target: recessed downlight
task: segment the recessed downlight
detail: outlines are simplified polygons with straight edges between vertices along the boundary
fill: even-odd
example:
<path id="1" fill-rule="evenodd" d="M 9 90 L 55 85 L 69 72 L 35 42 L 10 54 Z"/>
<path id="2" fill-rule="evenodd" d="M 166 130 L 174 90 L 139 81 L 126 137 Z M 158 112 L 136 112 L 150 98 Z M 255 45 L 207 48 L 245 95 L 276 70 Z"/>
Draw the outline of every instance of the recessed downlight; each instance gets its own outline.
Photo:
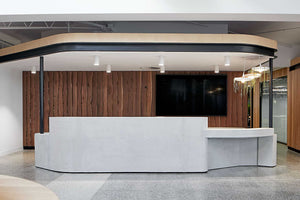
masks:
<path id="1" fill-rule="evenodd" d="M 224 59 L 224 66 L 228 66 L 226 67 L 230 66 L 230 57 L 229 56 L 225 56 Z"/>

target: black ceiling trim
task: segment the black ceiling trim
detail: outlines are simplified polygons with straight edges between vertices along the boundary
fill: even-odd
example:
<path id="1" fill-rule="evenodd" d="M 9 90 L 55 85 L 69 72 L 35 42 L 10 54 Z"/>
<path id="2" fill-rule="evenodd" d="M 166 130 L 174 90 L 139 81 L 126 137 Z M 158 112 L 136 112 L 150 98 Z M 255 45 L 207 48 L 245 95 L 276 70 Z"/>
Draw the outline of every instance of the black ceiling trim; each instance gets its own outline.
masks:
<path id="1" fill-rule="evenodd" d="M 252 53 L 269 56 L 274 56 L 276 50 L 271 48 L 256 45 L 246 44 L 209 44 L 201 43 L 197 44 L 193 43 L 135 43 L 60 43 L 24 51 L 3 56 L 0 57 L 0 63 L 17 60 L 29 58 L 38 56 L 42 56 L 55 53 L 73 51 L 121 51 L 128 52 L 126 51 L 149 52 L 231 52 Z"/>
<path id="2" fill-rule="evenodd" d="M 289 71 L 292 71 L 300 68 L 300 63 L 299 63 L 295 65 L 294 65 L 289 68 Z"/>

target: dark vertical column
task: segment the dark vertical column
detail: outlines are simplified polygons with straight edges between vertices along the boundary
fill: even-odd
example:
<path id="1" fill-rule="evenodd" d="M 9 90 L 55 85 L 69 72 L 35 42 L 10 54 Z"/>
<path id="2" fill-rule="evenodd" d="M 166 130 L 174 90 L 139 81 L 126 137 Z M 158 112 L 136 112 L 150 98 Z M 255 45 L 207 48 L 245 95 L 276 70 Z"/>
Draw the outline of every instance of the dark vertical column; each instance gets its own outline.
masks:
<path id="1" fill-rule="evenodd" d="M 44 102 L 43 104 L 44 100 L 44 58 L 42 55 L 40 58 L 40 69 L 39 78 L 40 94 L 40 134 L 43 134 L 44 132 Z"/>
<path id="2" fill-rule="evenodd" d="M 269 84 L 269 128 L 273 128 L 273 58 L 270 58 L 269 61 L 270 75 L 269 79 L 270 77 Z"/>

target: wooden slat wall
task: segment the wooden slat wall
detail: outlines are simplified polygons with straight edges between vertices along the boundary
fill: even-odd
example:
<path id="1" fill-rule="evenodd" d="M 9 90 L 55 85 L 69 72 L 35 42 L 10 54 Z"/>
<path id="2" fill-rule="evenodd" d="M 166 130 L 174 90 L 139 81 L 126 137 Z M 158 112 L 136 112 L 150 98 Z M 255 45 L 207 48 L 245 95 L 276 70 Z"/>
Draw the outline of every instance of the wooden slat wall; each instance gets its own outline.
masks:
<path id="1" fill-rule="evenodd" d="M 296 65 L 300 63 L 300 57 L 295 57 L 295 58 L 291 60 L 290 65 L 291 66 L 292 66 Z"/>
<path id="2" fill-rule="evenodd" d="M 289 71 L 288 76 L 288 103 L 287 124 L 287 144 L 288 146 L 300 151 L 300 122 L 299 124 L 300 115 L 300 69 L 296 69 L 292 71 Z"/>
<path id="3" fill-rule="evenodd" d="M 105 72 L 50 72 L 46 71 L 44 75 L 44 108 L 45 132 L 49 131 L 49 117 L 54 116 L 155 116 L 155 90 L 156 86 L 155 79 L 157 72 L 112 72 L 110 75 Z M 33 75 L 29 72 L 23 72 L 23 123 L 24 147 L 30 147 L 34 146 L 34 133 L 39 132 L 39 74 Z M 228 100 L 228 107 L 227 116 L 209 116 L 209 127 L 247 127 L 247 97 L 243 96 L 233 91 L 233 78 L 237 76 L 241 76 L 242 72 L 224 72 L 228 78 L 227 86 Z M 167 74 L 214 74 L 210 72 L 167 72 Z"/>
<path id="4" fill-rule="evenodd" d="M 273 79 L 279 78 L 282 77 L 287 76 L 289 71 L 289 68 L 283 68 L 273 71 Z M 269 80 L 269 73 L 265 75 L 265 80 Z M 263 76 L 260 78 L 260 82 L 263 82 L 264 81 Z"/>
<path id="5" fill-rule="evenodd" d="M 253 106 L 252 104 L 253 110 L 253 114 L 252 118 L 253 122 L 253 128 L 259 128 L 260 126 L 260 81 L 258 80 L 256 80 L 256 82 L 254 86 L 253 95 Z"/>

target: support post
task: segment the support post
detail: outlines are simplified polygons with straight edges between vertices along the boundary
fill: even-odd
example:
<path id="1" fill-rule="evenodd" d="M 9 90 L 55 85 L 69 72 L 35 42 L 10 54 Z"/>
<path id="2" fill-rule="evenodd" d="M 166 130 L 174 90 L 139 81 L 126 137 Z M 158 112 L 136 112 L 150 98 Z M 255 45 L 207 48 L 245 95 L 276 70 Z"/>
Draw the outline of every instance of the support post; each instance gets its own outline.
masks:
<path id="1" fill-rule="evenodd" d="M 39 79 L 40 95 L 40 134 L 43 134 L 44 132 L 44 86 L 43 88 L 44 82 L 44 58 L 42 55 L 40 58 L 40 66 Z"/>
<path id="2" fill-rule="evenodd" d="M 269 77 L 269 128 L 273 128 L 273 58 L 270 58 L 269 61 L 270 76 Z"/>

